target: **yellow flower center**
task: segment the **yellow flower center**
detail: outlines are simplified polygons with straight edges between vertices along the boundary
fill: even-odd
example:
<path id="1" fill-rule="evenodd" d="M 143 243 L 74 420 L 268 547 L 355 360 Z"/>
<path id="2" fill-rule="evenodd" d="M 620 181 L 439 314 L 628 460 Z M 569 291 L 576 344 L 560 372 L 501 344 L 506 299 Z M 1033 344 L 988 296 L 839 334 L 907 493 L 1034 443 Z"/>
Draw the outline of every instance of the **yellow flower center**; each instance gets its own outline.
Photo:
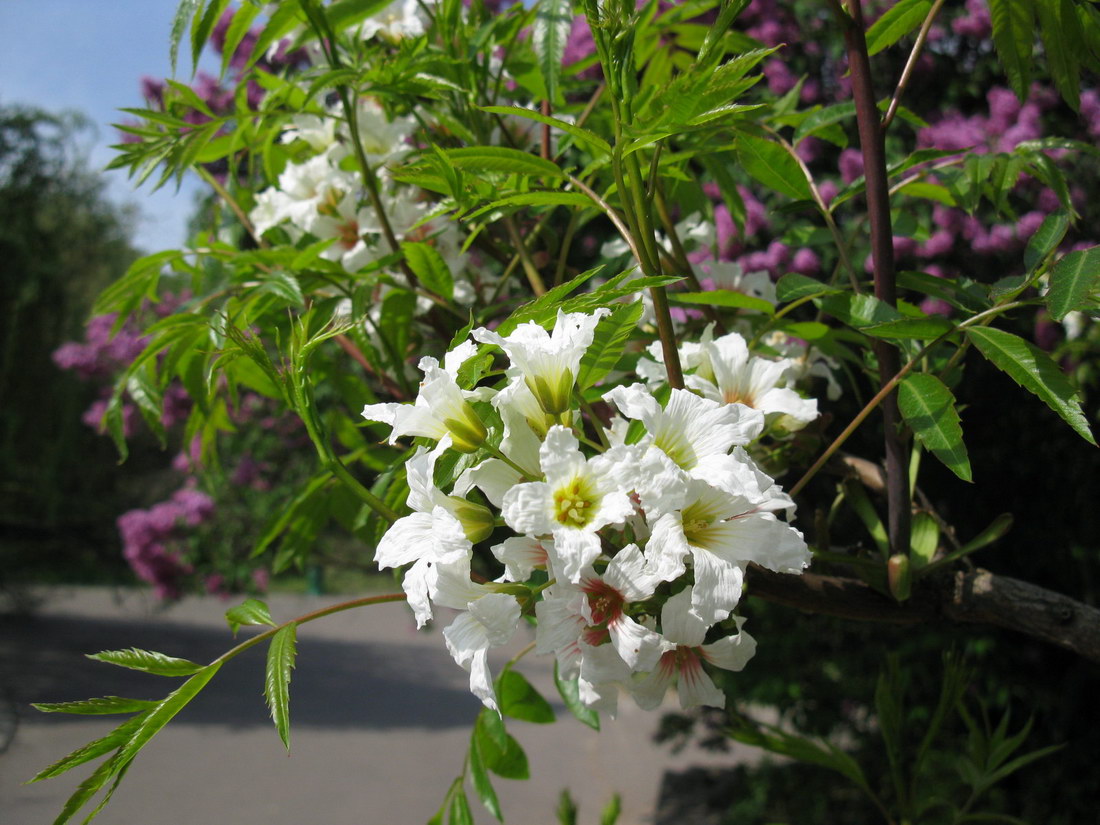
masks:
<path id="1" fill-rule="evenodd" d="M 554 517 L 561 525 L 580 528 L 585 526 L 590 522 L 598 504 L 598 498 L 588 482 L 582 477 L 576 477 L 567 484 L 557 489 L 554 494 Z"/>

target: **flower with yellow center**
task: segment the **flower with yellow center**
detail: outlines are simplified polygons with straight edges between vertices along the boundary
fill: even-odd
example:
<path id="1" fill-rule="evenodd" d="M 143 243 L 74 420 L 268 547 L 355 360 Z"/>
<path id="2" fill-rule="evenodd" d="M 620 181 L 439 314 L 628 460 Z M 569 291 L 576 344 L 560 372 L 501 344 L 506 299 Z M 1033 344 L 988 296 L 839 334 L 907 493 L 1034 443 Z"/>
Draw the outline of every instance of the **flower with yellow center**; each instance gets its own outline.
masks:
<path id="1" fill-rule="evenodd" d="M 579 442 L 571 431 L 559 425 L 550 428 L 540 450 L 540 468 L 546 480 L 516 484 L 503 496 L 502 511 L 506 524 L 518 532 L 535 537 L 553 536 L 551 564 L 557 576 L 578 582 L 583 568 L 589 565 L 600 555 L 601 547 L 598 531 L 609 525 L 621 523 L 635 511 L 627 492 L 616 479 L 623 475 L 620 463 L 613 457 L 605 455 L 588 460 L 579 449 Z"/>

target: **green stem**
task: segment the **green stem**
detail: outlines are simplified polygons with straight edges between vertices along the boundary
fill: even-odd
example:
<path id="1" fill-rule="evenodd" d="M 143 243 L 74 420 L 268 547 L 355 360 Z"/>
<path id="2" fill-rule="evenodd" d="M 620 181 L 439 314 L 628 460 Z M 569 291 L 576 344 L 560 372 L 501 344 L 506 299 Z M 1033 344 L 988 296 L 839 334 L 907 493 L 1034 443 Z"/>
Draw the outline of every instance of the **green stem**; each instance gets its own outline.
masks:
<path id="1" fill-rule="evenodd" d="M 406 597 L 404 593 L 395 593 L 369 597 L 358 598 L 319 609 L 290 620 L 254 636 L 237 645 L 210 662 L 209 666 L 220 665 L 234 658 L 246 650 L 270 638 L 288 626 L 305 624 L 332 614 L 360 607 L 392 602 L 404 601 Z"/>
<path id="2" fill-rule="evenodd" d="M 348 486 L 355 495 L 389 523 L 392 524 L 399 519 L 399 515 L 355 478 L 337 457 L 333 456 L 326 464 L 326 468 Z"/>

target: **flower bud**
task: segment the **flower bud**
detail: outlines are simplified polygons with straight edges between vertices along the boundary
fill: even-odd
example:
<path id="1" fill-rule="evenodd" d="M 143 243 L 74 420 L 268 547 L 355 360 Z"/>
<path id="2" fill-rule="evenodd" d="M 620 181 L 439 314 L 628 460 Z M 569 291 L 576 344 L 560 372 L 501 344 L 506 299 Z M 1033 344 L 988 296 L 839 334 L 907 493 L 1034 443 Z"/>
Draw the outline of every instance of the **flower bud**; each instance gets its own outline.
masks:
<path id="1" fill-rule="evenodd" d="M 484 506 L 457 496 L 451 496 L 447 498 L 451 505 L 450 510 L 460 523 L 467 538 L 471 543 L 476 544 L 488 538 L 493 531 L 495 524 L 493 513 Z"/>
<path id="2" fill-rule="evenodd" d="M 487 436 L 487 430 L 476 412 L 468 402 L 462 402 L 461 418 L 446 418 L 443 422 L 452 437 L 452 445 L 458 452 L 469 453 L 476 452 L 484 442 Z"/>
<path id="3" fill-rule="evenodd" d="M 541 375 L 527 376 L 527 386 L 538 401 L 543 410 L 550 416 L 557 417 L 570 410 L 574 383 L 574 376 L 570 370 L 566 369 L 558 373 L 555 381 L 551 382 Z"/>
<path id="4" fill-rule="evenodd" d="M 906 601 L 910 597 L 912 580 L 910 560 L 908 556 L 901 554 L 895 554 L 888 559 L 887 572 L 889 588 L 892 596 L 899 602 Z"/>

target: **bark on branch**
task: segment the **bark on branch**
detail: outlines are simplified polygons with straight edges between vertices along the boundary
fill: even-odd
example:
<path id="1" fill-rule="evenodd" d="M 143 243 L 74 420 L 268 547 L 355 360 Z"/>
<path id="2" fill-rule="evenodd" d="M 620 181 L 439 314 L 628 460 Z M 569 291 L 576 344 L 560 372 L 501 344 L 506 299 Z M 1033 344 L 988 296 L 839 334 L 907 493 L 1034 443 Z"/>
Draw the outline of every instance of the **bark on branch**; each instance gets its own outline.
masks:
<path id="1" fill-rule="evenodd" d="M 746 589 L 749 595 L 806 611 L 855 620 L 910 624 L 944 621 L 995 626 L 1019 632 L 1041 641 L 1063 647 L 1090 661 L 1100 663 L 1100 610 L 1058 593 L 1012 578 L 995 575 L 983 569 L 946 573 L 915 588 L 911 599 L 900 604 L 875 590 L 860 580 L 809 573 L 794 575 L 774 573 L 756 565 L 749 565 Z"/>

